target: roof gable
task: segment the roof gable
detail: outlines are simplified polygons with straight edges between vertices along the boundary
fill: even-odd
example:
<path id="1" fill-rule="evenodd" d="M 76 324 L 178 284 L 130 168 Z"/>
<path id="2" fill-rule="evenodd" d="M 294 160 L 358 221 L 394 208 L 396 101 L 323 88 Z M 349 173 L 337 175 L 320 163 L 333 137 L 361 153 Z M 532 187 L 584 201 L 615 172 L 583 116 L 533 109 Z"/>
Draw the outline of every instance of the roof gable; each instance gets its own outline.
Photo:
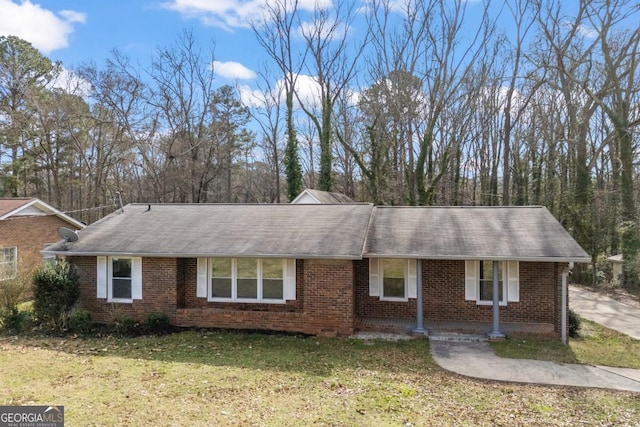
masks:
<path id="1" fill-rule="evenodd" d="M 84 228 L 85 226 L 82 222 L 78 221 L 39 199 L 35 198 L 0 198 L 0 220 L 8 219 L 12 217 L 29 216 L 34 216 L 55 215 L 77 228 Z"/>
<path id="2" fill-rule="evenodd" d="M 312 189 L 304 189 L 290 204 L 335 204 L 354 203 L 353 200 L 344 194 L 335 192 L 329 192 Z"/>

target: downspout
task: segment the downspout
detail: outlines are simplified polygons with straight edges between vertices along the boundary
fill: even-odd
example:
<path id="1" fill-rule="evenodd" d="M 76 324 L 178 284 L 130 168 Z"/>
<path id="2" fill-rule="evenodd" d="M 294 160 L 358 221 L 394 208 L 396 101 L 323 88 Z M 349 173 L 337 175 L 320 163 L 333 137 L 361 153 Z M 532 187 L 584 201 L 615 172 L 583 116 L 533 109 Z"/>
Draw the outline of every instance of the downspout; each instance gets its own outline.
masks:
<path id="1" fill-rule="evenodd" d="M 416 260 L 416 282 L 417 290 L 416 295 L 417 299 L 416 304 L 416 327 L 411 331 L 415 334 L 426 334 L 423 323 L 423 300 L 422 277 L 422 272 L 421 259 Z"/>
<path id="2" fill-rule="evenodd" d="M 573 262 L 571 262 L 562 270 L 561 289 L 561 340 L 563 344 L 567 344 L 567 292 L 567 277 L 569 272 L 573 267 Z"/>

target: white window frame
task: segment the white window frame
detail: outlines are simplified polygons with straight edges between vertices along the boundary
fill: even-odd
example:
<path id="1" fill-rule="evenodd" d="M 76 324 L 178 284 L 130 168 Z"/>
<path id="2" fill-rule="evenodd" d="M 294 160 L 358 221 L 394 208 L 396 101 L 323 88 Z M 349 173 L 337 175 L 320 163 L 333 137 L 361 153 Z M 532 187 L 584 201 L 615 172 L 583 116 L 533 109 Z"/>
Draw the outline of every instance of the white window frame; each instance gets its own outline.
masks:
<path id="1" fill-rule="evenodd" d="M 133 258 L 131 257 L 121 257 L 115 256 L 113 257 L 108 257 L 107 269 L 108 273 L 108 301 L 113 302 L 132 303 L 133 301 Z M 113 297 L 113 286 L 114 288 L 113 279 L 113 262 L 116 260 L 129 260 L 131 265 L 131 277 L 129 277 L 132 297 L 130 298 L 117 298 Z"/>
<path id="2" fill-rule="evenodd" d="M 511 302 L 519 302 L 519 261 L 498 261 L 501 265 L 502 273 L 502 278 L 498 279 L 502 281 L 502 297 L 498 304 L 504 306 Z M 480 262 L 494 262 L 491 260 L 469 260 L 465 262 L 465 300 L 475 301 L 477 305 L 484 305 L 493 306 L 493 300 L 480 300 Z"/>
<path id="3" fill-rule="evenodd" d="M 282 299 L 263 298 L 263 260 L 267 258 L 257 258 L 250 258 L 255 259 L 257 264 L 256 268 L 257 280 L 257 298 L 239 298 L 237 295 L 237 284 L 238 274 L 237 272 L 238 258 L 226 258 L 231 260 L 231 298 L 221 297 L 212 297 L 211 268 L 211 262 L 213 258 L 206 258 L 206 268 L 207 300 L 210 302 L 226 302 L 249 303 L 274 304 L 285 304 L 287 300 L 286 278 L 287 274 L 287 259 L 281 259 L 282 263 L 282 282 L 283 286 L 282 293 Z"/>
<path id="4" fill-rule="evenodd" d="M 98 256 L 97 258 L 96 295 L 98 299 L 106 298 L 107 302 L 122 303 L 133 303 L 133 301 L 142 299 L 142 257 L 120 256 L 115 255 L 113 256 Z M 131 260 L 131 298 L 113 298 L 113 259 L 127 259 Z"/>
<path id="5" fill-rule="evenodd" d="M 13 246 L 9 247 L 1 247 L 0 250 L 0 281 L 9 280 L 15 278 L 17 274 L 18 264 L 18 250 L 17 246 Z M 7 257 L 10 260 L 6 260 Z"/>
<path id="6" fill-rule="evenodd" d="M 406 302 L 410 299 L 415 299 L 417 296 L 417 280 L 416 276 L 417 272 L 416 267 L 417 264 L 415 259 L 389 258 L 369 258 L 369 296 L 378 296 L 381 301 L 400 302 Z M 404 265 L 403 271 L 404 273 L 404 297 L 388 297 L 384 296 L 384 262 L 390 259 L 399 259 L 403 261 Z"/>

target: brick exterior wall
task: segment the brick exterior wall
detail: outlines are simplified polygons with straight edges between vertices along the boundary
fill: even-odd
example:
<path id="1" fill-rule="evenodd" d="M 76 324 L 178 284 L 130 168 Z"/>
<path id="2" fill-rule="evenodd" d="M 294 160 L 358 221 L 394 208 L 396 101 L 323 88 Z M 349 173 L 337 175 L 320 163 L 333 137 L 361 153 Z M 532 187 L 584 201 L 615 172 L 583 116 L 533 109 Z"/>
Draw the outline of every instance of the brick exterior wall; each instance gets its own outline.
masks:
<path id="1" fill-rule="evenodd" d="M 431 321 L 475 321 L 492 322 L 492 307 L 488 305 L 479 305 L 474 301 L 465 301 L 465 262 L 460 260 L 422 260 L 423 293 L 423 311 L 425 319 Z M 561 329 L 561 267 L 555 263 L 529 262 L 519 262 L 520 302 L 510 302 L 505 306 L 500 306 L 500 322 L 539 323 L 553 324 L 557 334 Z M 356 276 L 356 316 L 361 317 L 416 319 L 416 301 L 411 299 L 407 302 L 395 302 L 381 301 L 379 297 L 369 297 L 368 260 L 354 261 Z"/>
<path id="2" fill-rule="evenodd" d="M 143 258 L 142 267 L 142 300 L 135 300 L 131 303 L 117 303 L 107 302 L 107 298 L 97 299 L 97 286 L 96 282 L 97 262 L 96 257 L 69 257 L 68 259 L 80 277 L 80 300 L 79 307 L 92 312 L 92 321 L 99 323 L 111 323 L 117 315 L 127 315 L 140 322 L 144 320 L 145 314 L 156 313 L 164 313 L 169 317 L 172 323 L 176 323 L 176 312 L 177 306 L 176 301 L 178 285 L 177 275 L 179 261 L 174 258 Z"/>
<path id="3" fill-rule="evenodd" d="M 142 258 L 143 279 L 142 300 L 135 300 L 131 303 L 109 303 L 104 299 L 96 299 L 96 257 L 71 257 L 70 260 L 80 275 L 81 283 L 81 307 L 92 312 L 93 320 L 102 323 L 112 322 L 115 314 L 126 314 L 141 322 L 147 313 L 166 313 L 175 325 L 219 328 L 256 329 L 296 332 L 319 335 L 351 335 L 354 331 L 356 317 L 416 319 L 416 301 L 398 302 L 381 301 L 378 297 L 369 297 L 368 260 L 353 261 L 341 260 L 296 260 L 296 300 L 280 304 L 261 304 L 210 302 L 196 296 L 196 259 L 154 258 Z M 424 318 L 431 321 L 476 321 L 491 322 L 493 309 L 488 305 L 477 305 L 475 301 L 464 301 L 464 261 L 422 260 Z M 560 332 L 561 265 L 553 263 L 520 262 L 520 302 L 512 302 L 500 307 L 500 322 L 519 322 L 553 324 L 556 332 Z"/>
<path id="4" fill-rule="evenodd" d="M 61 226 L 69 228 L 76 229 L 69 223 L 54 215 L 45 215 L 41 216 L 14 216 L 0 221 L 0 247 L 10 247 L 17 246 L 18 250 L 18 272 L 29 274 L 33 269 L 42 264 L 43 258 L 40 252 L 46 243 L 54 243 L 61 240 L 57 230 Z"/>
<path id="5" fill-rule="evenodd" d="M 352 261 L 306 260 L 296 260 L 296 300 L 280 304 L 261 304 L 210 302 L 205 298 L 196 298 L 196 259 L 154 258 L 143 258 L 142 300 L 135 300 L 131 303 L 112 303 L 96 298 L 96 257 L 68 257 L 80 276 L 81 288 L 80 307 L 91 312 L 93 321 L 100 323 L 111 323 L 117 314 L 129 315 L 137 321 L 142 321 L 147 313 L 164 313 L 178 326 L 248 329 L 259 329 L 296 332 L 318 335 L 351 335 L 354 330 L 354 303 L 353 294 L 354 271 Z"/>

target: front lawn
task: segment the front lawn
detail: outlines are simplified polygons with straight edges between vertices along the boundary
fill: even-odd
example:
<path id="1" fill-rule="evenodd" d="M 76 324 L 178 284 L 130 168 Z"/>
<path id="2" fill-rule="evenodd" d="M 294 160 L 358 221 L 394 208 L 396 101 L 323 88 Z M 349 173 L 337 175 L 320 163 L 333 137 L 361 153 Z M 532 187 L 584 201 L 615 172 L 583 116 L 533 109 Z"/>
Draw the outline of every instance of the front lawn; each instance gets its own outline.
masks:
<path id="1" fill-rule="evenodd" d="M 497 355 L 504 357 L 555 361 L 561 363 L 576 363 L 640 369 L 640 341 L 633 339 L 628 336 L 609 329 L 596 323 L 583 319 L 579 338 L 570 338 L 568 345 L 564 345 L 557 341 L 534 339 L 510 339 L 500 342 L 495 342 L 491 344 Z"/>
<path id="2" fill-rule="evenodd" d="M 0 405 L 64 404 L 67 426 L 112 425 L 276 425 L 377 426 L 470 425 L 633 425 L 640 417 L 640 399 L 632 393 L 585 389 L 521 385 L 479 381 L 457 376 L 442 370 L 432 361 L 427 340 L 391 342 L 336 338 L 324 339 L 214 331 L 186 331 L 170 335 L 155 337 L 120 338 L 26 337 L 0 336 Z"/>

